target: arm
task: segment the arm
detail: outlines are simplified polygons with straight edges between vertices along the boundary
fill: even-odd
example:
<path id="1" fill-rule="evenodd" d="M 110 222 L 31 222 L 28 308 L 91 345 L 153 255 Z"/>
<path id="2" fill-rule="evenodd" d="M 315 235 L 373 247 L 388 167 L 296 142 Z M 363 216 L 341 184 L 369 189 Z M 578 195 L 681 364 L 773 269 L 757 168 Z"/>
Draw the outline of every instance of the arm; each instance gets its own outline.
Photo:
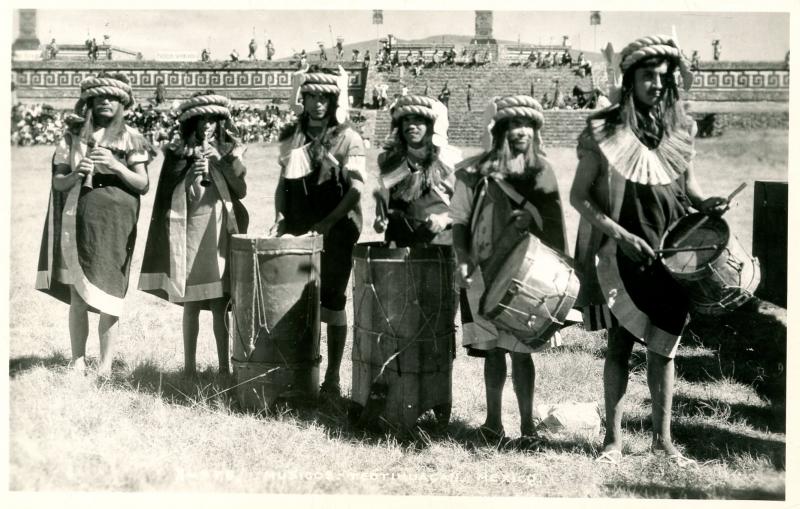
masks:
<path id="1" fill-rule="evenodd" d="M 238 199 L 242 199 L 246 196 L 247 190 L 247 186 L 245 178 L 247 172 L 246 167 L 243 163 L 242 159 L 232 151 L 231 153 L 222 158 L 221 172 L 233 196 Z"/>
<path id="2" fill-rule="evenodd" d="M 641 238 L 632 234 L 613 220 L 599 208 L 591 196 L 590 192 L 599 174 L 600 164 L 598 157 L 587 150 L 584 155 L 580 157 L 577 171 L 570 192 L 570 203 L 579 213 L 583 217 L 609 237 L 616 241 L 626 256 L 638 262 L 643 262 L 650 258 L 655 258 L 655 254 L 648 244 Z"/>
<path id="3" fill-rule="evenodd" d="M 107 167 L 113 173 L 119 176 L 122 181 L 131 189 L 141 195 L 145 194 L 149 189 L 149 180 L 144 162 L 138 162 L 132 163 L 130 168 L 115 158 L 112 154 L 110 150 L 102 147 L 96 147 L 90 152 L 89 157 L 95 164 L 101 164 Z"/>
<path id="4" fill-rule="evenodd" d="M 345 174 L 345 178 L 351 185 L 350 189 L 346 192 L 339 204 L 321 221 L 312 227 L 313 230 L 324 235 L 340 220 L 360 202 L 361 194 L 364 184 L 365 158 L 363 142 L 359 136 L 355 135 L 350 140 L 347 154 L 342 164 L 342 170 Z"/>
<path id="5" fill-rule="evenodd" d="M 728 200 L 718 196 L 706 197 L 695 177 L 692 166 L 686 172 L 686 192 L 693 206 L 699 211 L 704 214 L 722 214 L 728 206 Z"/>
<path id="6" fill-rule="evenodd" d="M 77 171 L 73 172 L 68 164 L 57 164 L 55 168 L 52 180 L 52 185 L 55 190 L 61 192 L 69 190 L 76 184 L 82 181 L 85 175 L 91 172 L 91 162 L 87 162 L 87 164 L 81 163 Z"/>
<path id="7" fill-rule="evenodd" d="M 354 186 L 350 188 L 336 207 L 320 222 L 313 226 L 313 230 L 324 235 L 340 220 L 360 202 L 361 192 L 362 185 Z"/>

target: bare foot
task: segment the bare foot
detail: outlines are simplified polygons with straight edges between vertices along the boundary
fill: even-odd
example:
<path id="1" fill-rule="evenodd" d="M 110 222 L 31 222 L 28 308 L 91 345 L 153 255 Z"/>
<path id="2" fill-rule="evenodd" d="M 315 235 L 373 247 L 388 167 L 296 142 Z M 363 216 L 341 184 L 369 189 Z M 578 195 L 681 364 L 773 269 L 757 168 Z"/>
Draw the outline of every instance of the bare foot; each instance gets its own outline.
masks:
<path id="1" fill-rule="evenodd" d="M 682 456 L 682 454 L 674 445 L 671 441 L 659 440 L 654 440 L 651 445 L 651 450 L 654 452 L 662 452 L 669 456 Z"/>
<path id="2" fill-rule="evenodd" d="M 85 375 L 87 369 L 86 362 L 84 357 L 79 357 L 71 360 L 68 365 L 68 369 L 77 374 Z"/>

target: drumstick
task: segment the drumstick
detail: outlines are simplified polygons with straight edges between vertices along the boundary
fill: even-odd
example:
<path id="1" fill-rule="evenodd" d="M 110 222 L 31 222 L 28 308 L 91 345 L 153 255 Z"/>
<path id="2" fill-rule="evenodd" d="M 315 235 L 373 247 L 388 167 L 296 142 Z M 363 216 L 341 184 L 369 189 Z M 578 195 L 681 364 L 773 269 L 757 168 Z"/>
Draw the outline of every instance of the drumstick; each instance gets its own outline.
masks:
<path id="1" fill-rule="evenodd" d="M 653 250 L 657 254 L 668 254 L 689 251 L 693 251 L 714 250 L 718 249 L 718 245 L 714 244 L 711 245 L 695 247 L 691 246 L 685 247 L 677 247 L 661 249 Z"/>
<path id="2" fill-rule="evenodd" d="M 694 225 L 688 229 L 685 233 L 678 237 L 673 244 L 673 248 L 678 248 L 687 238 L 708 221 L 710 216 L 707 215 L 702 218 Z M 746 187 L 746 183 L 742 183 L 728 196 L 727 203 L 720 216 L 726 212 L 730 207 L 730 203 L 733 198 Z"/>
<path id="3" fill-rule="evenodd" d="M 378 212 L 382 220 L 386 220 L 388 213 L 388 206 L 380 190 L 376 189 L 373 193 L 373 197 L 378 205 Z"/>

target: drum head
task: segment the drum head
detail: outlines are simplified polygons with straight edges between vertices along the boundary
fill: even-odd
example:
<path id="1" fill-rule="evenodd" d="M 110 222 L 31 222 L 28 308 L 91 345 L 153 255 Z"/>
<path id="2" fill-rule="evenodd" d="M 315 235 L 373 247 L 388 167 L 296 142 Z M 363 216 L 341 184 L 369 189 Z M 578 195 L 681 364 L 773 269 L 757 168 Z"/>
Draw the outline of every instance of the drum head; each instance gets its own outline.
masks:
<path id="1" fill-rule="evenodd" d="M 696 272 L 718 258 L 727 245 L 729 238 L 729 228 L 727 224 L 722 218 L 714 217 L 708 217 L 703 224 L 683 238 L 686 233 L 698 224 L 705 216 L 695 212 L 680 219 L 669 228 L 662 240 L 662 249 L 674 248 L 676 241 L 680 240 L 679 248 L 687 248 L 687 250 L 663 255 L 663 263 L 670 272 L 678 274 L 687 274 Z M 713 249 L 688 249 L 691 248 L 705 248 L 709 246 L 717 246 Z"/>
<path id="2" fill-rule="evenodd" d="M 502 299 L 504 298 L 511 284 L 512 279 L 518 275 L 519 270 L 523 263 L 531 241 L 536 240 L 532 235 L 527 235 L 511 252 L 507 259 L 498 272 L 497 276 L 486 293 L 484 304 L 484 311 L 490 313 L 497 308 Z"/>

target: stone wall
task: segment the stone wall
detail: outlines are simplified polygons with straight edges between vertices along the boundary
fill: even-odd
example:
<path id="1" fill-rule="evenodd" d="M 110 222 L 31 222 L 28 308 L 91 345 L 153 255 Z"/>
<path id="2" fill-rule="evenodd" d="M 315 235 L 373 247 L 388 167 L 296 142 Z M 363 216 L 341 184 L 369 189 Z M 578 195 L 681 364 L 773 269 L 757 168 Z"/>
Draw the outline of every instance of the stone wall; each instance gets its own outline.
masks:
<path id="1" fill-rule="evenodd" d="M 78 87 L 82 79 L 102 71 L 123 72 L 129 77 L 136 97 L 140 99 L 153 97 L 158 79 L 162 78 L 167 88 L 168 100 L 185 99 L 195 92 L 210 89 L 227 96 L 234 101 L 259 104 L 288 101 L 291 90 L 291 76 L 296 69 L 287 62 L 206 62 L 114 61 L 16 61 L 12 62 L 12 79 L 15 84 L 17 97 L 20 102 L 46 103 L 58 108 L 70 108 L 78 97 Z M 364 95 L 367 71 L 361 63 L 342 63 L 350 78 L 350 93 L 356 106 L 361 105 Z M 337 64 L 331 63 L 323 67 L 333 68 Z"/>

